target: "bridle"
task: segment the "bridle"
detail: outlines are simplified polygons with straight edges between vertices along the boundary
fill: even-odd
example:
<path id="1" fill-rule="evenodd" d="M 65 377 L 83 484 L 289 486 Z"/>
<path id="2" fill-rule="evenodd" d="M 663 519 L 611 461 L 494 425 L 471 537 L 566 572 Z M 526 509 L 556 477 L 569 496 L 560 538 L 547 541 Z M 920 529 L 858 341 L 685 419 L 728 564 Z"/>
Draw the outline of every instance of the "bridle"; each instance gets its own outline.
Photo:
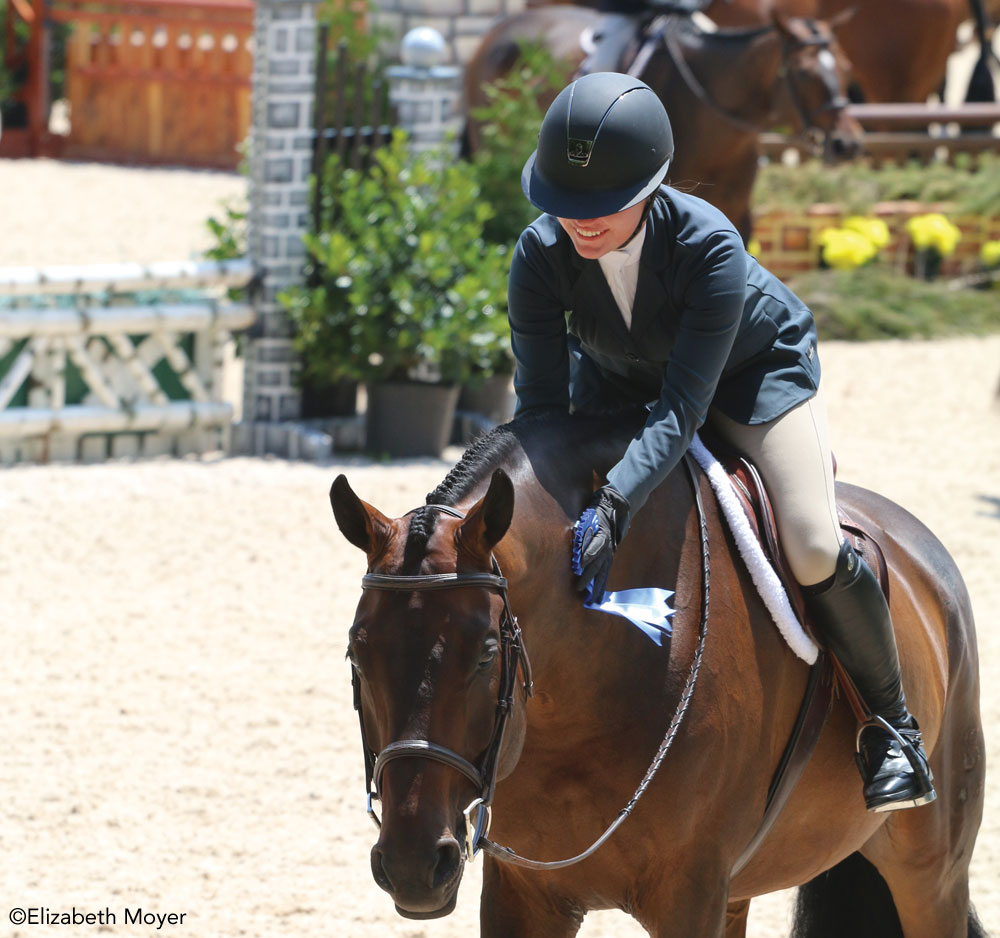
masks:
<path id="1" fill-rule="evenodd" d="M 367 574 L 362 578 L 362 588 L 403 592 L 478 587 L 498 591 L 503 603 L 503 610 L 499 624 L 501 671 L 496 714 L 492 736 L 477 766 L 447 747 L 428 740 L 409 738 L 389 743 L 377 755 L 368 743 L 361 706 L 360 678 L 356 667 L 352 667 L 354 706 L 359 715 L 365 763 L 368 813 L 378 828 L 381 822 L 373 807 L 373 800 L 381 801 L 382 777 L 388 763 L 401 758 L 414 757 L 436 761 L 457 770 L 470 780 L 480 794 L 464 809 L 466 857 L 471 860 L 478 851 L 478 842 L 488 834 L 499 759 L 507 724 L 514 707 L 514 689 L 519 664 L 523 677 L 524 692 L 529 699 L 533 693 L 530 663 L 516 618 L 511 613 L 507 592 L 507 580 L 502 575 L 495 557 L 491 555 L 492 572 L 450 573 L 419 575 Z M 461 519 L 465 517 L 461 512 L 445 505 L 425 505 L 424 509 L 430 509 Z M 474 824 L 471 816 L 474 811 L 477 815 Z"/>
<path id="2" fill-rule="evenodd" d="M 491 554 L 492 573 L 408 575 L 366 574 L 362 579 L 362 588 L 401 591 L 444 589 L 474 586 L 497 590 L 502 597 L 504 609 L 501 620 L 501 679 L 493 734 L 478 767 L 448 748 L 424 739 L 405 739 L 388 744 L 377 756 L 368 744 L 361 707 L 360 679 L 356 667 L 352 667 L 354 706 L 359 715 L 365 762 L 368 814 L 379 829 L 382 825 L 373 807 L 372 800 L 381 800 L 381 778 L 387 763 L 397 758 L 412 757 L 433 760 L 454 768 L 468 778 L 481 793 L 465 808 L 465 858 L 471 862 L 480 850 L 501 861 L 525 868 L 544 870 L 564 868 L 586 859 L 605 843 L 632 812 L 654 779 L 684 720 L 699 674 L 708 632 L 710 565 L 708 528 L 698 480 L 698 471 L 690 453 L 681 459 L 692 485 L 701 547 L 702 596 L 698 639 L 685 685 L 662 742 L 633 795 L 602 834 L 587 849 L 573 857 L 555 861 L 540 861 L 522 857 L 511 849 L 488 840 L 498 761 L 506 725 L 513 708 L 513 692 L 518 664 L 522 669 L 525 695 L 530 698 L 533 692 L 530 663 L 516 618 L 511 613 L 507 596 L 507 582 Z M 461 519 L 465 516 L 447 505 L 422 506 Z M 473 811 L 477 813 L 474 825 L 470 819 Z"/>
<path id="3" fill-rule="evenodd" d="M 668 14 L 656 17 L 650 24 L 642 45 L 627 73 L 634 77 L 641 77 L 659 45 L 663 45 L 674 67 L 691 93 L 706 106 L 743 131 L 757 134 L 766 129 L 765 125 L 758 125 L 727 109 L 717 102 L 693 72 L 678 41 L 677 17 Z M 802 135 L 808 135 L 812 130 L 821 134 L 827 133 L 815 123 L 815 118 L 828 112 L 845 110 L 849 103 L 846 97 L 835 92 L 829 100 L 814 109 L 807 109 L 789 63 L 791 53 L 803 47 L 816 46 L 829 52 L 832 38 L 815 33 L 808 39 L 782 39 L 782 62 L 777 76 L 785 82 L 794 108 L 802 124 Z"/>

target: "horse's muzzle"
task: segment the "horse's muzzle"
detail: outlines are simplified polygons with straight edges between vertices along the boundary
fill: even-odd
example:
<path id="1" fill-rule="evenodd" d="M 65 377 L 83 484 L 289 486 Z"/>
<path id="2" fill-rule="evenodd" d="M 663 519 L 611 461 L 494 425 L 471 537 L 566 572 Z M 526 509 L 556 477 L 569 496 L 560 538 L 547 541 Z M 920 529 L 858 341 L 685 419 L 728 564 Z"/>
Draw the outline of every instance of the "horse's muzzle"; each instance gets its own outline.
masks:
<path id="1" fill-rule="evenodd" d="M 827 137 L 824 144 L 823 154 L 824 160 L 828 164 L 844 162 L 853 159 L 860 154 L 862 146 L 861 140 L 851 135 L 834 132 Z"/>
<path id="2" fill-rule="evenodd" d="M 405 851 L 386 850 L 379 841 L 372 849 L 371 856 L 372 873 L 376 883 L 392 897 L 398 913 L 407 918 L 434 918 L 446 915 L 454 910 L 464 867 L 462 847 L 454 837 L 444 835 L 429 851 L 414 850 L 411 843 Z"/>

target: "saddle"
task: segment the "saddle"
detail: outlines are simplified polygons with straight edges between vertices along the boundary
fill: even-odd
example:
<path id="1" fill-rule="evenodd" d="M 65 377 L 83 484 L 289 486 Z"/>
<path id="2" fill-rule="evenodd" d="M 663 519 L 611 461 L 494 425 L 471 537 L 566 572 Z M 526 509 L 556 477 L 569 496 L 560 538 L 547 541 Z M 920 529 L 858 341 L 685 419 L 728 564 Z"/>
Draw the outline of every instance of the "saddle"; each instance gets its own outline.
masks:
<path id="1" fill-rule="evenodd" d="M 789 601 L 799 620 L 817 644 L 822 645 L 821 639 L 812 627 L 807 614 L 804 595 L 793 575 L 779 536 L 769 495 L 758 469 L 745 457 L 728 449 L 718 437 L 711 436 L 710 448 L 727 473 L 749 524 L 787 593 Z M 889 581 L 887 564 L 881 547 L 872 533 L 838 503 L 837 508 L 841 531 L 857 553 L 873 572 L 888 603 L 889 599 Z M 867 710 L 849 679 L 834 658 L 834 663 L 839 683 L 860 722 L 867 720 Z M 833 457 L 833 469 L 836 476 L 836 461 Z"/>
<path id="2" fill-rule="evenodd" d="M 868 711 L 852 682 L 834 656 L 822 652 L 811 671 L 796 723 L 772 779 L 763 816 L 757 831 L 733 867 L 733 876 L 746 866 L 775 823 L 810 758 L 828 715 L 834 690 L 834 676 L 860 724 L 868 720 Z M 804 595 L 792 573 L 780 540 L 769 496 L 759 471 L 747 458 L 732 451 L 704 426 L 700 432 L 705 435 L 713 454 L 727 474 L 751 529 L 785 589 L 790 603 L 800 621 L 815 641 L 817 636 L 808 619 Z M 859 521 L 838 504 L 838 515 L 842 532 L 875 575 L 888 603 L 889 595 L 888 569 L 882 549 L 875 538 Z"/>
<path id="3" fill-rule="evenodd" d="M 623 12 L 606 12 L 595 26 L 584 29 L 580 36 L 580 45 L 585 57 L 577 71 L 576 76 L 599 71 L 619 71 L 623 73 L 638 74 L 630 71 L 645 41 L 650 38 L 657 39 L 660 32 L 653 27 L 653 23 L 662 22 L 668 17 L 693 20 L 699 23 L 711 23 L 703 12 L 710 4 L 712 0 L 650 0 L 646 9 L 630 7 Z"/>

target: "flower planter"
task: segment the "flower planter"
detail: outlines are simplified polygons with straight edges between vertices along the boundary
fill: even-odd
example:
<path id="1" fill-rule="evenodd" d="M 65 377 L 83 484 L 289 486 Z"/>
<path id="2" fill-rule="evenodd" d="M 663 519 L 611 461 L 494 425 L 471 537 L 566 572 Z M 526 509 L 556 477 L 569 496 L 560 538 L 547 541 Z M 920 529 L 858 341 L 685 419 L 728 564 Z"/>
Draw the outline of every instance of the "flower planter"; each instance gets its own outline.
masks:
<path id="1" fill-rule="evenodd" d="M 367 385 L 366 448 L 369 452 L 383 453 L 392 458 L 420 456 L 440 456 L 450 437 L 460 388 L 456 386 L 411 382 L 381 382 Z"/>
<path id="2" fill-rule="evenodd" d="M 357 412 L 357 399 L 358 383 L 353 381 L 340 381 L 334 384 L 317 387 L 307 380 L 302 385 L 302 417 L 307 419 L 332 417 L 351 416 Z"/>
<path id="3" fill-rule="evenodd" d="M 839 227 L 845 217 L 852 213 L 837 205 L 820 203 L 799 211 L 787 209 L 760 210 L 754 218 L 754 236 L 760 247 L 757 257 L 761 264 L 781 278 L 789 278 L 818 266 L 820 232 L 827 228 Z M 912 217 L 930 212 L 943 212 L 961 229 L 962 236 L 954 254 L 944 259 L 939 272 L 943 277 L 966 273 L 978 267 L 982 243 L 1000 238 L 1000 217 L 961 215 L 947 204 L 928 204 L 911 201 L 875 203 L 867 214 L 883 220 L 890 231 L 890 241 L 881 251 L 882 259 L 913 272 L 914 261 L 912 241 L 906 231 L 906 223 Z"/>
<path id="4" fill-rule="evenodd" d="M 479 414 L 498 424 L 507 422 L 513 417 L 514 401 L 510 374 L 496 374 L 475 385 L 463 386 L 458 399 L 457 410 Z"/>

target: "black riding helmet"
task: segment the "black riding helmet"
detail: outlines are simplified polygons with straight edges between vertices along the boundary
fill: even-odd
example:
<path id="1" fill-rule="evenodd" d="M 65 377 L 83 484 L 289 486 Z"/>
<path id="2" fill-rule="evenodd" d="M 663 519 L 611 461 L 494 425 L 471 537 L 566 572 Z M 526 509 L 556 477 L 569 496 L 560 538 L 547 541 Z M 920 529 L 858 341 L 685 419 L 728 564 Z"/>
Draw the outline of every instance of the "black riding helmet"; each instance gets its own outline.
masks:
<path id="1" fill-rule="evenodd" d="M 664 181 L 673 153 L 673 137 L 667 113 L 657 95 L 644 82 L 620 73 L 598 72 L 581 77 L 562 90 L 550 106 L 541 125 L 537 148 L 522 169 L 522 189 L 530 202 L 543 211 L 562 218 L 579 219 L 604 217 L 633 206 L 651 194 Z"/>

